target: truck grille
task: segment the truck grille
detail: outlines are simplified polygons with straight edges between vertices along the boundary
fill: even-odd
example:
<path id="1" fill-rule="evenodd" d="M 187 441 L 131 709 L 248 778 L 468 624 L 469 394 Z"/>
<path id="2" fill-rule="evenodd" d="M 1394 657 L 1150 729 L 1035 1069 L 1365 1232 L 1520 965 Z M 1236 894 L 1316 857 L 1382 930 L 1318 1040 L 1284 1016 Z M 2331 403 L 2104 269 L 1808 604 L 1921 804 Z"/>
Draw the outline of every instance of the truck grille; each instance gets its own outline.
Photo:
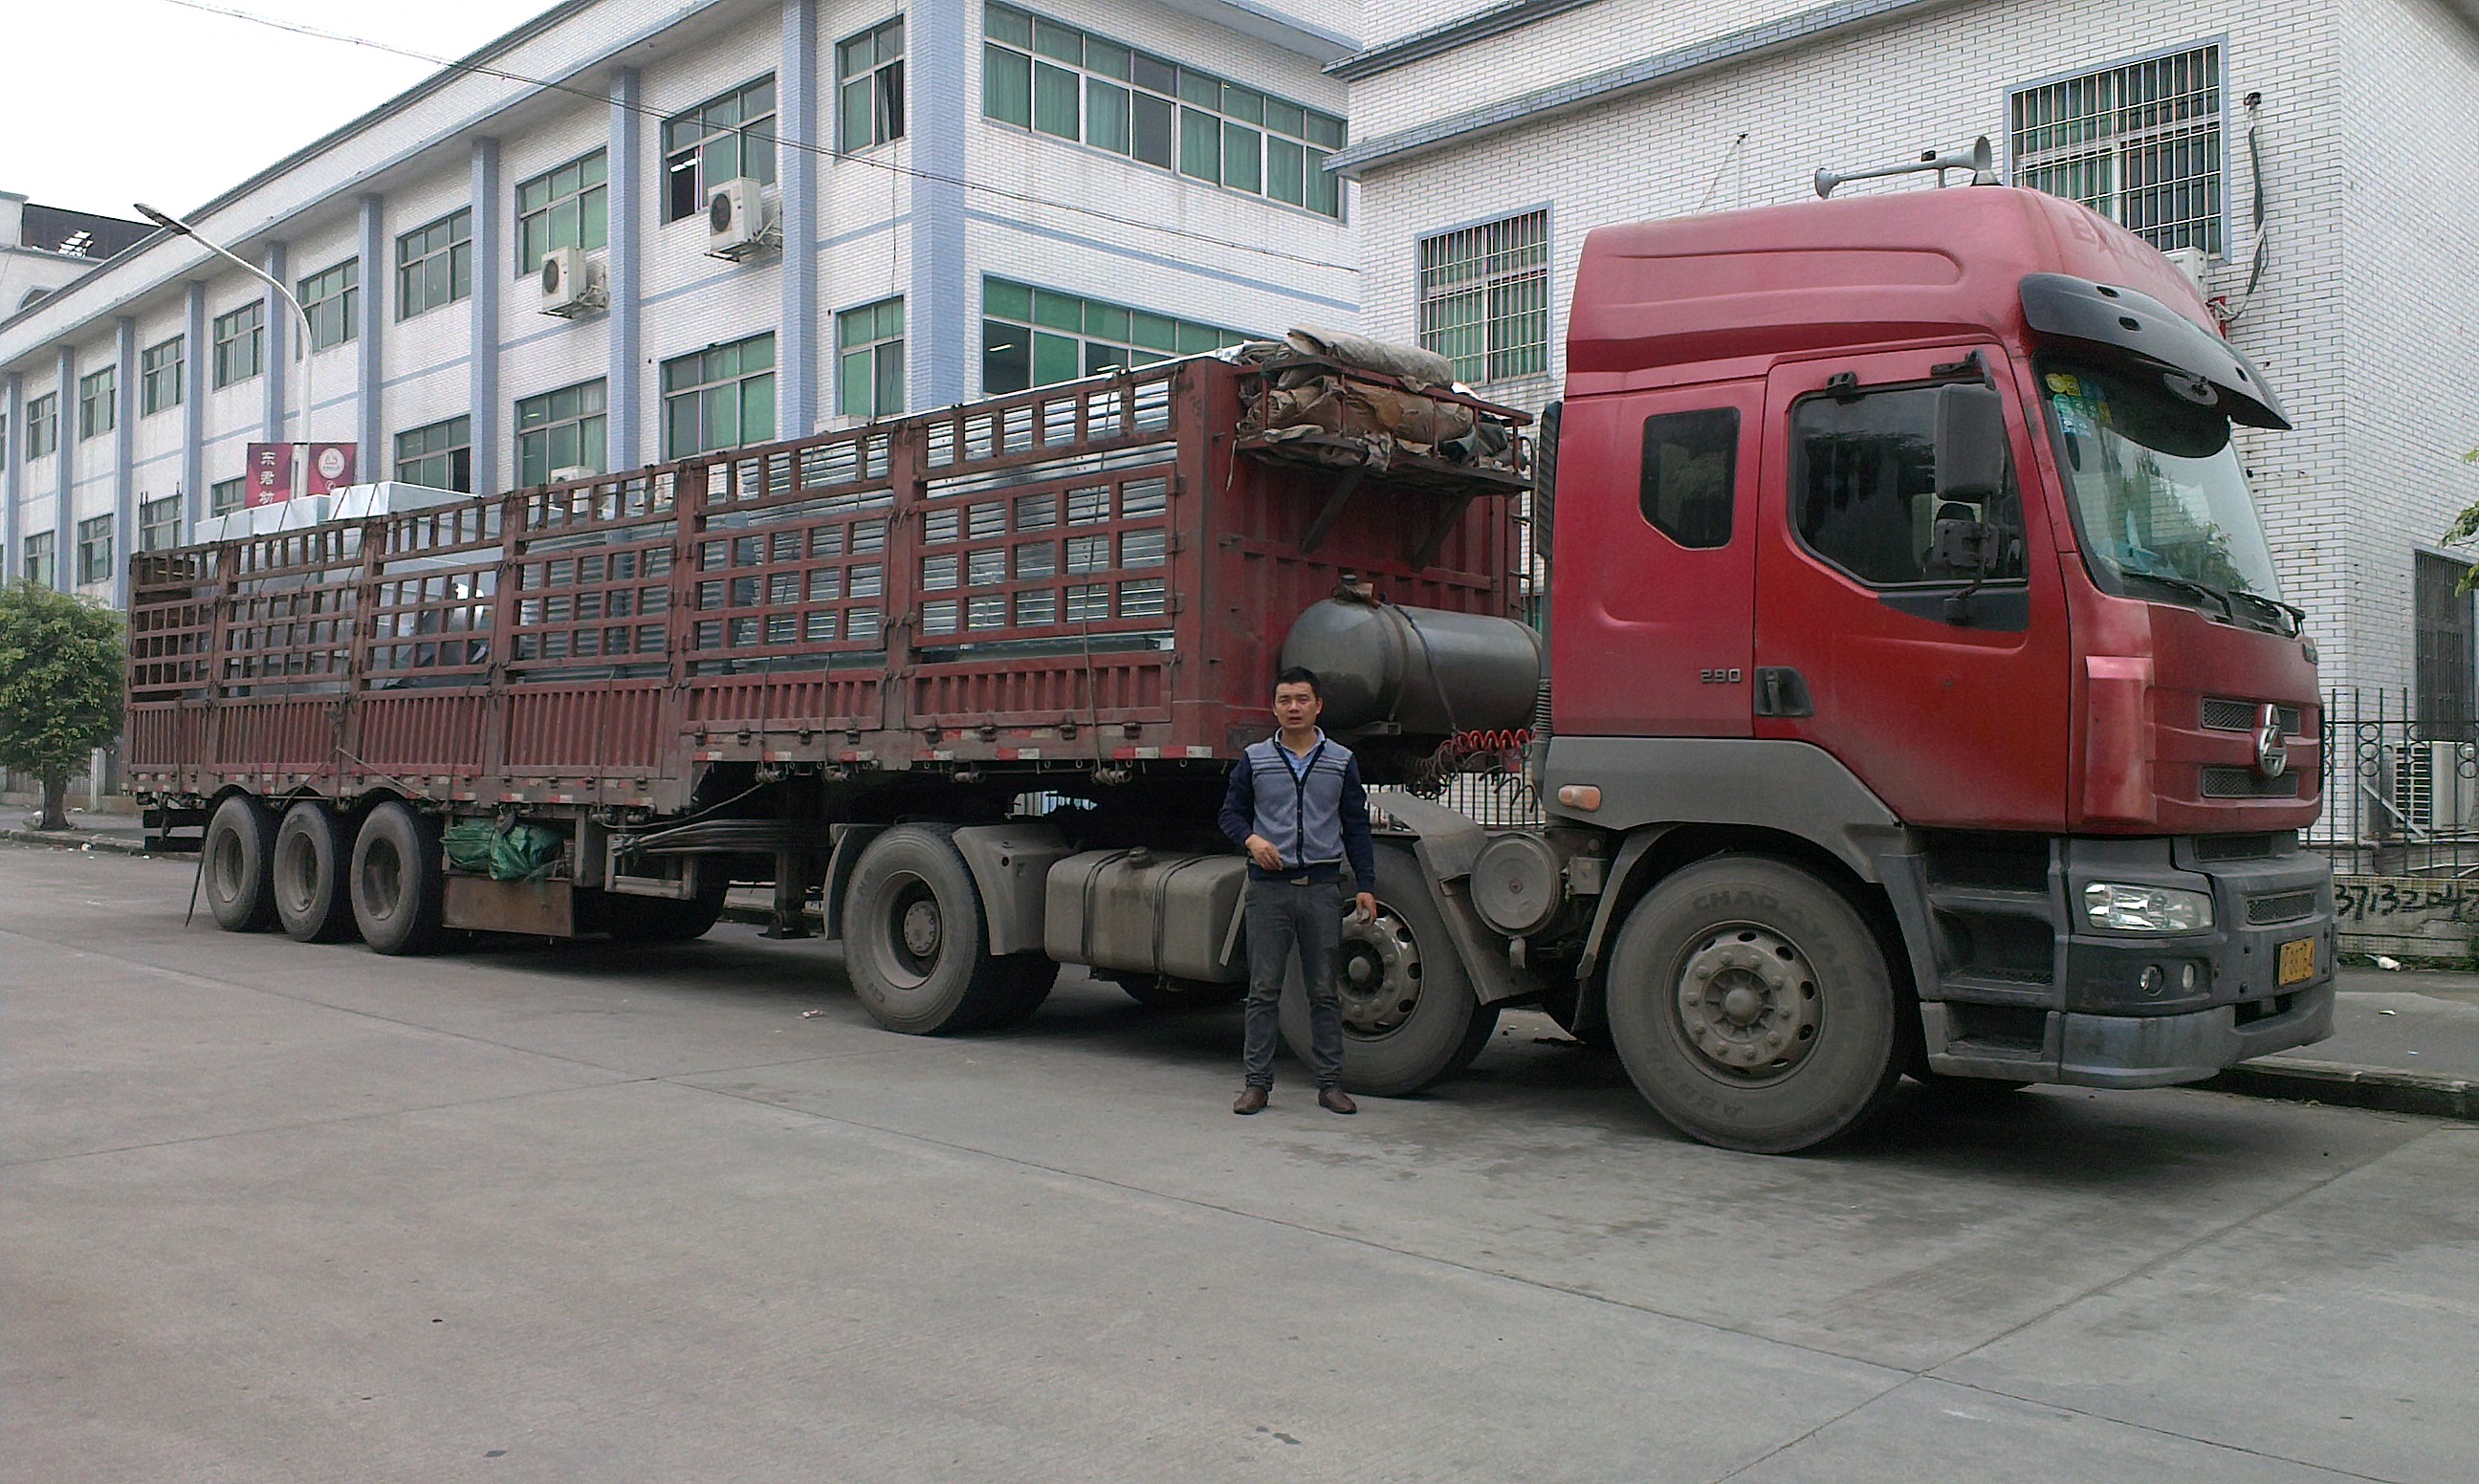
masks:
<path id="1" fill-rule="evenodd" d="M 2207 766 L 2202 771 L 2202 796 L 2209 799 L 2263 798 L 2296 798 L 2303 776 L 2290 773 L 2271 778 L 2262 777 L 2251 769 L 2237 766 Z"/>
<path id="2" fill-rule="evenodd" d="M 2195 840 L 2193 848 L 2196 858 L 2205 861 L 2230 861 L 2247 859 L 2268 858 L 2277 854 L 2284 837 L 2273 834 L 2238 834 L 2235 835 L 2200 836 Z"/>
<path id="3" fill-rule="evenodd" d="M 2246 921 L 2252 927 L 2308 917 L 2313 913 L 2316 904 L 2316 893 L 2311 889 L 2254 897 L 2246 905 Z"/>
<path id="4" fill-rule="evenodd" d="M 2222 698 L 2205 698 L 2202 704 L 2202 726 L 2209 729 L 2253 732 L 2260 725 L 2262 703 Z M 2276 715 L 2284 734 L 2294 736 L 2299 733 L 2303 722 L 2300 708 L 2289 705 L 2276 705 Z"/>

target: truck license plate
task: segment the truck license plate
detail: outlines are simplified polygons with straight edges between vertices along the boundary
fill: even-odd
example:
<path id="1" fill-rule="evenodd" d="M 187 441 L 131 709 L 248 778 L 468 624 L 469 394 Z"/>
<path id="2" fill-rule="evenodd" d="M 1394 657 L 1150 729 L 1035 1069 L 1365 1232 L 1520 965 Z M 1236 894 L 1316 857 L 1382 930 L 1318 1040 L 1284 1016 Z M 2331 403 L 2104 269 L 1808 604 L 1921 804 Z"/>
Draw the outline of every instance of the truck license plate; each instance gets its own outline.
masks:
<path id="1" fill-rule="evenodd" d="M 2315 939 L 2304 938 L 2281 943 L 2278 956 L 2278 986 L 2286 987 L 2313 977 L 2315 970 Z"/>

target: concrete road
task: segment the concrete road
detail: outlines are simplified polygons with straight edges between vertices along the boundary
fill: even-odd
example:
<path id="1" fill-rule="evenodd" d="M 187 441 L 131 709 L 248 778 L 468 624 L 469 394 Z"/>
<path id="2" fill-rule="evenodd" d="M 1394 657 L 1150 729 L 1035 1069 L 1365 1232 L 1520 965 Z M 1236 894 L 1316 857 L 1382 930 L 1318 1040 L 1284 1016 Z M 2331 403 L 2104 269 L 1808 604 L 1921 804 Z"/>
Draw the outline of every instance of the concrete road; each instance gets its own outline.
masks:
<path id="1" fill-rule="evenodd" d="M 0 846 L 0 1477 L 20 1481 L 1189 1480 L 2296 1481 L 2353 1478 L 2465 1484 L 2478 1475 L 2479 1129 L 2199 1092 L 2032 1091 L 1963 1111 L 1909 1096 L 1869 1135 L 1826 1156 L 1761 1160 L 1690 1144 L 1644 1111 L 1614 1065 L 1515 1015 L 1471 1074 L 1430 1096 L 1321 1113 L 1291 1068 L 1266 1115 L 1234 1119 L 1236 1013 L 1155 1014 L 1076 976 L 1027 1029 L 984 1038 L 911 1040 L 874 1028 L 820 945 L 762 943 L 744 928 L 677 951 L 505 948 L 420 961 L 181 926 L 187 864 Z"/>

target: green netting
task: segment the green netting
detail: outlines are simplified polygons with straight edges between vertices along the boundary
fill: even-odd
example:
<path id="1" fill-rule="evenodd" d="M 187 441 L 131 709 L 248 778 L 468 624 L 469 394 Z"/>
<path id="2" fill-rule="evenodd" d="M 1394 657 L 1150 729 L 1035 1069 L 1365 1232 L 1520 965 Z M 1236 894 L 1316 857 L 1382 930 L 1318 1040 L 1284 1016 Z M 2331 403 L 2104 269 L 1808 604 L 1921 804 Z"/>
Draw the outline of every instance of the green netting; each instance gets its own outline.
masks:
<path id="1" fill-rule="evenodd" d="M 445 831 L 443 841 L 449 863 L 459 871 L 489 875 L 492 879 L 502 882 L 536 880 L 548 875 L 555 861 L 564 838 L 559 832 L 542 827 L 520 824 L 503 831 L 491 821 L 472 820 Z"/>

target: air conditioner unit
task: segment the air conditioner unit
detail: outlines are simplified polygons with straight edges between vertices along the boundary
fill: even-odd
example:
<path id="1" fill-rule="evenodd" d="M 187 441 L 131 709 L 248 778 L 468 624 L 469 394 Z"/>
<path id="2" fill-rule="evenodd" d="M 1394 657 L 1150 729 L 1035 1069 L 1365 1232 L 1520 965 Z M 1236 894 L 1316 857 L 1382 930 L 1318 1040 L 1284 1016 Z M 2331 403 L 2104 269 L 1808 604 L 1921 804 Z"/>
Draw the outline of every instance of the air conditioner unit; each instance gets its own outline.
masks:
<path id="1" fill-rule="evenodd" d="M 2449 741 L 2420 740 L 2401 743 L 2394 750 L 2391 788 L 2393 805 L 2406 828 L 2428 834 L 2467 832 L 2479 816 L 2479 746 Z"/>
<path id="2" fill-rule="evenodd" d="M 590 261 L 579 247 L 554 247 L 544 254 L 539 271 L 540 312 L 565 318 L 575 318 L 600 309 L 607 303 L 607 293 L 593 282 Z"/>
<path id="3" fill-rule="evenodd" d="M 596 477 L 599 472 L 589 465 L 561 466 L 549 472 L 548 482 L 557 484 Z"/>
<path id="4" fill-rule="evenodd" d="M 2185 246 L 2168 250 L 2165 255 L 2194 288 L 2199 296 L 2210 298 L 2211 294 L 2208 278 L 2210 260 L 2204 249 L 2194 246 Z"/>
<path id="5" fill-rule="evenodd" d="M 710 190 L 707 202 L 708 256 L 738 262 L 772 247 L 778 240 L 766 220 L 760 184 L 752 178 L 742 177 L 722 182 Z"/>

